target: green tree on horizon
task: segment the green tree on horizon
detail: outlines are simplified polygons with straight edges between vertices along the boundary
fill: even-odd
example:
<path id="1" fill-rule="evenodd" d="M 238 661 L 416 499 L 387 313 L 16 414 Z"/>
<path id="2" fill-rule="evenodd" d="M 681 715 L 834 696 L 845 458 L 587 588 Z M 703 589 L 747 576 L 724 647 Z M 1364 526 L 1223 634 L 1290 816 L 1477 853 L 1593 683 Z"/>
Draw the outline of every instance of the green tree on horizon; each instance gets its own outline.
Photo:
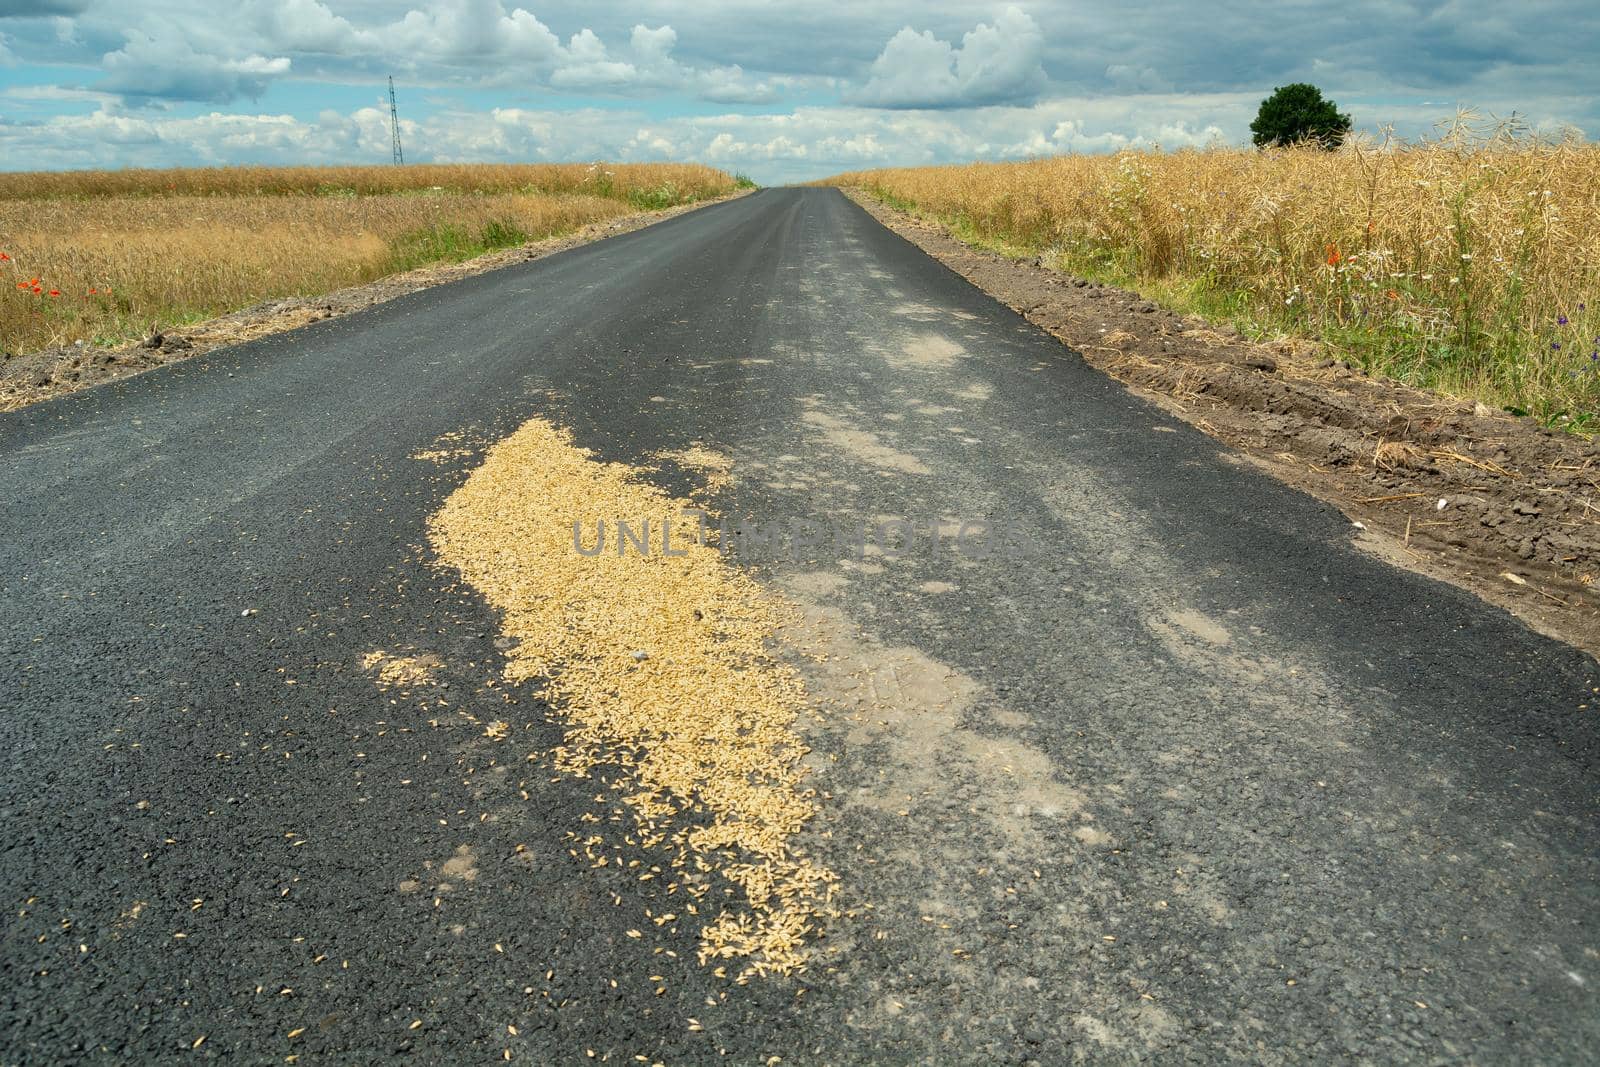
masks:
<path id="1" fill-rule="evenodd" d="M 1275 88 L 1272 94 L 1262 102 L 1256 118 L 1250 125 L 1254 144 L 1260 147 L 1291 145 L 1306 142 L 1313 142 L 1331 150 L 1341 143 L 1352 127 L 1351 115 L 1340 113 L 1333 101 L 1326 99 L 1318 88 L 1308 83 L 1294 83 Z"/>

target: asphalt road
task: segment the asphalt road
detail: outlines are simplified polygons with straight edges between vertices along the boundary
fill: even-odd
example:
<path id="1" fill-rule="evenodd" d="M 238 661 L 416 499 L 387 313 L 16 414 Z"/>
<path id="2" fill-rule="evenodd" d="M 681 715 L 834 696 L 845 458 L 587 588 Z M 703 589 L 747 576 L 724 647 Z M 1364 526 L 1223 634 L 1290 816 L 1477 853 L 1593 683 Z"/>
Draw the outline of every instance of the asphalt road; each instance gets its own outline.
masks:
<path id="1" fill-rule="evenodd" d="M 0 1063 L 115 1061 L 372 1062 L 407 1053 L 424 1062 L 685 1063 L 1198 1061 L 1591 1062 L 1600 1057 L 1596 663 L 1459 592 L 1374 559 L 1339 513 L 1280 485 L 1108 380 L 828 190 L 768 190 L 628 234 L 0 417 L 0 678 L 2 682 Z M 571 428 L 578 443 L 630 464 L 697 441 L 736 459 L 727 509 L 763 520 L 1009 520 L 1025 553 L 769 554 L 755 572 L 796 599 L 830 659 L 800 663 L 818 699 L 844 709 L 808 726 L 824 806 L 806 841 L 839 875 L 844 905 L 803 975 L 729 984 L 695 963 L 692 926 L 641 941 L 625 933 L 662 908 L 659 885 L 568 853 L 597 785 L 525 771 L 519 755 L 559 737 L 529 693 L 499 684 L 493 613 L 429 562 L 423 523 L 477 460 L 414 460 L 418 451 L 482 448 L 536 415 Z M 420 699 L 378 690 L 360 661 L 375 648 L 437 655 L 448 687 Z M 497 749 L 461 714 L 535 724 Z M 652 476 L 679 491 L 691 475 L 667 466 Z"/>

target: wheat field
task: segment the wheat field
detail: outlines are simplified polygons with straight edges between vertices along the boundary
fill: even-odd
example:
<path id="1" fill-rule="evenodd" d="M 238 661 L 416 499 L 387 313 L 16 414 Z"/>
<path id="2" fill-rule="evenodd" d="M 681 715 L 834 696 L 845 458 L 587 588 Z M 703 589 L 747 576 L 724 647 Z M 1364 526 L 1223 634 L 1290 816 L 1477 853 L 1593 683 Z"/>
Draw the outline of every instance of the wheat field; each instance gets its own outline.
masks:
<path id="1" fill-rule="evenodd" d="M 375 195 L 408 192 L 505 193 L 587 193 L 633 200 L 671 198 L 674 202 L 722 194 L 737 180 L 720 170 L 696 164 L 547 163 L 543 164 L 414 164 L 402 166 L 257 167 L 250 166 L 161 170 L 131 169 L 108 171 L 0 172 L 0 201 L 124 195 L 147 196 Z"/>
<path id="2" fill-rule="evenodd" d="M 157 329 L 208 318 L 272 298 L 317 294 L 430 262 L 465 259 L 485 251 L 572 231 L 586 224 L 645 209 L 662 208 L 726 195 L 738 185 L 734 177 L 708 167 L 673 164 L 543 164 L 320 168 L 237 168 L 0 174 L 0 351 L 23 352 L 76 342 L 117 343 Z"/>
<path id="3" fill-rule="evenodd" d="M 830 184 L 858 187 L 899 207 L 945 222 L 970 241 L 1016 253 L 1043 254 L 1053 267 L 1132 287 L 1174 306 L 1232 322 L 1256 334 L 1315 336 L 1344 358 L 1408 383 L 1522 410 L 1577 430 L 1600 430 L 1600 147 L 1503 135 L 1475 136 L 1460 133 L 1416 145 L 1357 143 L 1339 149 L 1129 151 L 1107 156 L 1066 156 L 1011 163 L 864 171 L 836 176 Z"/>

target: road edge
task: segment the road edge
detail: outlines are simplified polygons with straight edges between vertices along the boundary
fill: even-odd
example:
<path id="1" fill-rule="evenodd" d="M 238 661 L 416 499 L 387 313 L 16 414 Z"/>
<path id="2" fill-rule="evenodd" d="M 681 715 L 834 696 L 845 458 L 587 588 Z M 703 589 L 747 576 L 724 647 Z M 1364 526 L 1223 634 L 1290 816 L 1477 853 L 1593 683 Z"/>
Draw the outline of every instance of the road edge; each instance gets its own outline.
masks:
<path id="1" fill-rule="evenodd" d="M 1554 453 L 1559 470 L 1600 471 L 1596 446 L 1447 398 L 1357 374 L 1302 343 L 1252 344 L 1225 330 L 1161 307 L 1137 294 L 1070 277 L 1045 265 L 1041 257 L 1015 258 L 965 242 L 943 223 L 887 204 L 860 188 L 839 190 L 880 224 L 1058 341 L 1098 371 L 1216 440 L 1244 462 L 1341 511 L 1352 523 L 1353 544 L 1396 566 L 1445 582 L 1505 610 L 1535 631 L 1600 658 L 1600 582 L 1590 585 L 1597 554 L 1577 552 L 1563 564 L 1548 564 L 1511 550 L 1501 530 L 1508 510 L 1526 547 L 1551 531 L 1567 545 L 1574 535 L 1548 505 L 1555 490 L 1528 483 L 1551 472 L 1512 466 L 1508 476 L 1493 461 L 1437 462 L 1426 457 L 1453 433 L 1475 432 L 1512 448 L 1538 438 L 1542 464 Z M 1366 443 L 1349 465 L 1333 463 L 1259 427 L 1283 416 L 1286 400 L 1311 430 Z M 1320 416 L 1322 402 L 1335 397 L 1394 406 L 1349 426 Z M 1585 527 L 1600 509 L 1576 499 Z M 1598 522 L 1581 537 L 1600 544 Z M 1098 299 L 1064 311 L 1080 294 Z M 1099 326 L 1079 314 L 1088 305 Z M 1385 448 L 1397 461 L 1384 466 Z M 1495 489 L 1486 503 L 1477 492 Z M 1466 514 L 1469 500 L 1480 510 Z"/>
<path id="2" fill-rule="evenodd" d="M 267 300 L 215 318 L 160 331 L 147 338 L 114 346 L 74 345 L 14 357 L 5 368 L 4 379 L 26 374 L 20 385 L 0 380 L 9 390 L 0 393 L 0 414 L 20 410 L 41 402 L 128 379 L 157 368 L 371 307 L 410 293 L 535 260 L 648 227 L 689 212 L 735 200 L 759 190 L 745 188 L 721 197 L 650 211 L 639 211 L 591 223 L 573 231 L 490 252 L 461 262 L 431 264 L 315 296 Z"/>

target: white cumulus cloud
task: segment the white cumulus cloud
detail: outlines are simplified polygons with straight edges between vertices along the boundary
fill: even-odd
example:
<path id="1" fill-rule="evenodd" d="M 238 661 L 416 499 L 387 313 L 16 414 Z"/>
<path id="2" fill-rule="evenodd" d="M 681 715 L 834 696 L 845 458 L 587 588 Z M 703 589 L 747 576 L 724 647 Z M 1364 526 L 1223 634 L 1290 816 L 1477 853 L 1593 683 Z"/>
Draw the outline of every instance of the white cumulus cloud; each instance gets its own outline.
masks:
<path id="1" fill-rule="evenodd" d="M 563 91 L 639 95 L 660 91 L 682 92 L 721 102 L 764 102 L 777 96 L 771 81 L 750 77 L 737 64 L 709 65 L 683 63 L 674 54 L 679 38 L 673 26 L 634 24 L 629 34 L 608 39 L 586 26 L 563 39 L 531 11 L 495 0 L 444 0 L 407 10 L 396 17 L 360 25 L 332 10 L 324 0 L 254 0 L 254 26 L 264 49 L 315 58 L 314 70 L 326 76 L 353 69 L 405 71 L 412 81 L 448 85 L 543 86 Z"/>
<path id="2" fill-rule="evenodd" d="M 142 31 L 130 31 L 122 48 L 105 55 L 102 62 L 104 77 L 94 88 L 137 100 L 166 99 L 226 103 L 242 97 L 258 98 L 272 81 L 289 73 L 292 63 L 288 57 L 253 54 L 231 57 L 197 49 L 185 38 L 175 35 L 160 39 Z"/>
<path id="3" fill-rule="evenodd" d="M 887 108 L 944 108 L 999 103 L 1024 103 L 1036 98 L 1047 82 L 1042 66 L 1045 38 L 1032 17 L 1017 7 L 1007 7 L 992 24 L 981 24 L 964 35 L 959 48 L 925 31 L 919 32 L 908 26 L 891 38 L 871 67 L 868 82 L 853 96 L 854 103 Z"/>

